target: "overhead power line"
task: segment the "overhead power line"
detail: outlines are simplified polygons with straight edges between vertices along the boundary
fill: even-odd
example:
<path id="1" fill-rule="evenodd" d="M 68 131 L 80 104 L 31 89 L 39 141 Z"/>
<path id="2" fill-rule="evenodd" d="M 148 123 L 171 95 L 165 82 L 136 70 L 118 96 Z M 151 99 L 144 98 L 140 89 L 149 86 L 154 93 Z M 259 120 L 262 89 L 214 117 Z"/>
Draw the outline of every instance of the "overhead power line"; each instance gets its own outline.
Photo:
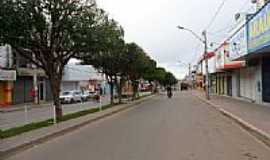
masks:
<path id="1" fill-rule="evenodd" d="M 218 34 L 216 33 L 220 34 L 220 32 L 226 32 L 230 31 L 233 27 L 234 26 L 233 21 L 235 20 L 233 16 L 226 24 L 227 24 L 226 27 L 224 27 L 215 31 L 211 32 L 213 34 Z M 247 5 L 248 6 L 250 2 L 250 0 L 245 0 L 244 2 L 238 10 L 238 13 L 244 12 L 248 12 L 246 11 L 250 9 L 251 8 L 246 9 Z"/>
<path id="2" fill-rule="evenodd" d="M 210 28 L 215 21 L 218 15 L 221 11 L 223 7 L 225 4 L 225 2 L 228 0 L 223 0 L 217 9 L 213 17 L 207 26 L 206 29 Z"/>

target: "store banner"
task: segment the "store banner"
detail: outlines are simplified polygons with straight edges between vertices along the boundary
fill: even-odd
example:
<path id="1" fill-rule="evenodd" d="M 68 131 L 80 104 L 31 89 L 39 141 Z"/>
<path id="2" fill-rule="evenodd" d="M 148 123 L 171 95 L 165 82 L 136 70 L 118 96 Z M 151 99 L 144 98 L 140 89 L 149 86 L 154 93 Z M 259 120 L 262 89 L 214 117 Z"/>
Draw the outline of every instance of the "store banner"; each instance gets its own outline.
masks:
<path id="1" fill-rule="evenodd" d="M 244 56 L 248 53 L 247 46 L 247 30 L 246 25 L 242 24 L 240 26 L 236 28 L 237 32 L 233 34 L 229 42 L 229 59 L 232 61 L 239 58 Z"/>
<path id="2" fill-rule="evenodd" d="M 16 71 L 14 70 L 1 70 L 0 68 L 0 81 L 16 81 Z"/>
<path id="3" fill-rule="evenodd" d="M 225 53 L 226 51 L 223 43 L 216 51 L 216 69 L 222 69 L 224 68 L 225 60 Z"/>
<path id="4" fill-rule="evenodd" d="M 248 52 L 250 53 L 255 52 L 266 47 L 269 47 L 270 45 L 270 3 L 269 3 L 263 7 L 248 23 Z"/>
<path id="5" fill-rule="evenodd" d="M 12 48 L 8 45 L 4 45 L 6 46 L 0 46 L 0 68 L 12 68 L 13 62 L 13 57 L 11 49 Z"/>
<path id="6" fill-rule="evenodd" d="M 244 67 L 246 65 L 245 61 L 233 61 L 231 55 L 232 57 L 230 50 L 230 44 L 226 42 L 224 42 L 216 51 L 216 68 L 217 70 L 228 69 L 232 69 Z"/>

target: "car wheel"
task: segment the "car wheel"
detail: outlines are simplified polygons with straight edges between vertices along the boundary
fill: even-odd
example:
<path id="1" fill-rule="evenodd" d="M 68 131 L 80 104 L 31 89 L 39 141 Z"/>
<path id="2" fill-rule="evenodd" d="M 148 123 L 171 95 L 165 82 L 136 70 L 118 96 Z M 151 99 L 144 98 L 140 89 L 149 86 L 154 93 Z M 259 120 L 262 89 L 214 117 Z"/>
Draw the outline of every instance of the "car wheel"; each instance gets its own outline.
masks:
<path id="1" fill-rule="evenodd" d="M 70 102 L 72 104 L 75 102 L 74 99 L 71 99 Z"/>

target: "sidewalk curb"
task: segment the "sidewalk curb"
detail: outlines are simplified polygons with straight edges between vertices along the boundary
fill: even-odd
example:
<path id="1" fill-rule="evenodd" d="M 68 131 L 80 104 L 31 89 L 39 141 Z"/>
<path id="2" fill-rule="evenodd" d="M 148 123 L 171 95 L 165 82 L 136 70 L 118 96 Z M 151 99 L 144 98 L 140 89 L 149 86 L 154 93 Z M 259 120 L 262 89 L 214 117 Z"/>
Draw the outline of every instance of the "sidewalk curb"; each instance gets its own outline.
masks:
<path id="1" fill-rule="evenodd" d="M 253 125 L 245 121 L 239 117 L 235 115 L 230 112 L 227 111 L 215 104 L 197 95 L 195 95 L 196 97 L 205 103 L 209 104 L 211 106 L 218 111 L 223 115 L 229 118 L 235 122 L 239 125 L 249 133 L 257 139 L 262 142 L 268 147 L 270 148 L 270 135 L 267 133 L 259 129 Z"/>
<path id="2" fill-rule="evenodd" d="M 17 153 L 24 151 L 33 147 L 40 144 L 44 143 L 48 141 L 64 135 L 83 127 L 88 125 L 99 120 L 103 119 L 124 111 L 132 108 L 132 107 L 142 103 L 156 96 L 157 95 L 149 95 L 151 96 L 143 97 L 143 98 L 129 104 L 123 104 L 123 106 L 116 110 L 112 110 L 112 111 L 100 116 L 88 119 L 88 120 L 82 122 L 69 127 L 65 128 L 61 130 L 56 131 L 44 136 L 24 143 L 17 146 L 15 146 L 9 149 L 4 151 L 0 151 L 0 160 L 5 159 Z"/>

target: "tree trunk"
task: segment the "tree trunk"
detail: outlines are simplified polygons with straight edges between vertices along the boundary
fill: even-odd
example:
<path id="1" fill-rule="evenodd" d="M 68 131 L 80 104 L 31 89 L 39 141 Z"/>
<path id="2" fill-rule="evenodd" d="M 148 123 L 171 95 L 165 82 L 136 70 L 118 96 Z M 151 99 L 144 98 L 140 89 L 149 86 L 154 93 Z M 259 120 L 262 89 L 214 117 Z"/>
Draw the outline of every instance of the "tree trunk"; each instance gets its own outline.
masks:
<path id="1" fill-rule="evenodd" d="M 122 91 L 124 80 L 121 76 L 118 88 L 119 102 L 120 105 L 122 102 Z"/>
<path id="2" fill-rule="evenodd" d="M 114 84 L 112 80 L 111 79 L 109 83 L 110 87 L 110 102 L 113 106 L 114 102 Z"/>
<path id="3" fill-rule="evenodd" d="M 121 97 L 120 92 L 120 83 L 118 83 L 118 80 L 116 76 L 114 79 L 114 83 L 116 86 L 117 92 L 118 96 L 117 94 L 118 100 L 119 101 L 120 101 Z M 119 103 L 120 103 L 121 102 L 119 102 Z"/>
<path id="4" fill-rule="evenodd" d="M 61 119 L 63 115 L 62 107 L 61 104 L 60 99 L 60 95 L 61 79 L 60 77 L 56 77 L 56 74 L 55 77 L 51 77 L 50 75 L 50 85 L 53 97 L 53 99 L 55 107 L 56 116 L 57 120 Z"/>
<path id="5" fill-rule="evenodd" d="M 136 97 L 138 90 L 138 83 L 136 81 L 132 81 L 133 91 L 133 96 L 132 100 L 135 100 L 136 98 Z"/>

